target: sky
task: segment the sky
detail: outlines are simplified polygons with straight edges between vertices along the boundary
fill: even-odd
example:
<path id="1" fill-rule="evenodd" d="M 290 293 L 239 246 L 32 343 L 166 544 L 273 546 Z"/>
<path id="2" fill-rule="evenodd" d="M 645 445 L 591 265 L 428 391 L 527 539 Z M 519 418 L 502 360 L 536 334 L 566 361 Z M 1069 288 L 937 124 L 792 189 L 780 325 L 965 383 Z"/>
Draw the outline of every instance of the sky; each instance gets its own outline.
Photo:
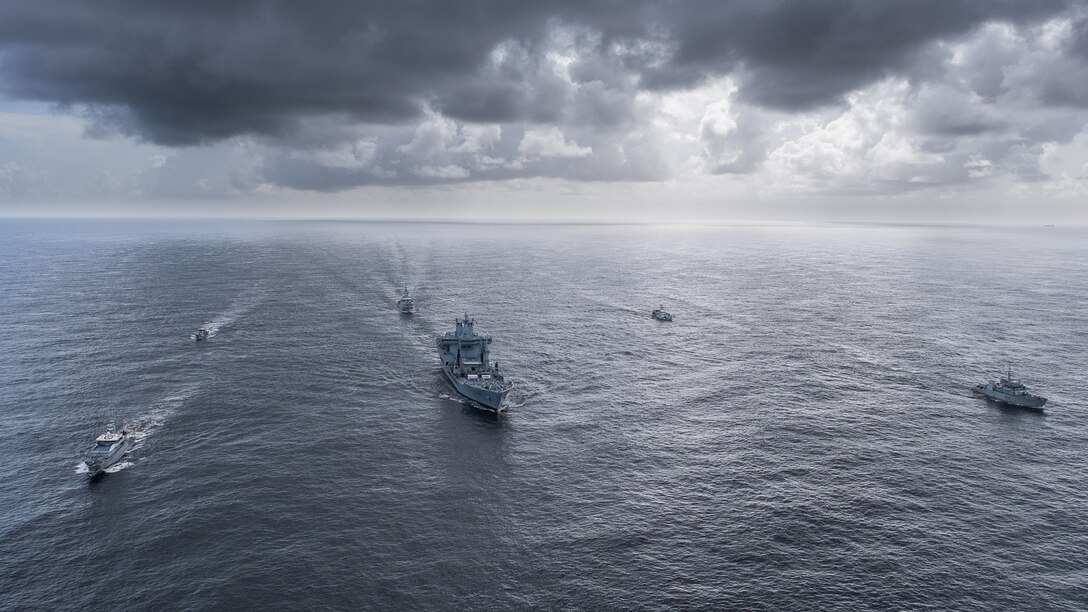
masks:
<path id="1" fill-rule="evenodd" d="M 1052 0 L 624 0 L 487 0 L 165 1 L 5 0 L 0 5 L 0 216 L 544 219 L 626 221 L 828 220 L 1088 224 L 1088 1 Z"/>

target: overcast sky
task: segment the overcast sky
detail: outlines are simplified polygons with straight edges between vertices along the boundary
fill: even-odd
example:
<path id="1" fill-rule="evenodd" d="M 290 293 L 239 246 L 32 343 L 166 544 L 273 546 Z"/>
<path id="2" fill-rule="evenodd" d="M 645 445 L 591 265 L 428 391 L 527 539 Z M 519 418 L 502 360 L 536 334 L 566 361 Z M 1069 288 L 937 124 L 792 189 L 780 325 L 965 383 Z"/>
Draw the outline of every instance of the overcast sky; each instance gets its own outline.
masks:
<path id="1" fill-rule="evenodd" d="M 0 215 L 169 215 L 618 219 L 631 220 L 830 219 L 948 221 L 1088 222 L 1088 2 L 1049 0 L 592 1 L 440 0 L 277 2 L 198 0 L 171 2 L 4 0 L 0 5 Z"/>

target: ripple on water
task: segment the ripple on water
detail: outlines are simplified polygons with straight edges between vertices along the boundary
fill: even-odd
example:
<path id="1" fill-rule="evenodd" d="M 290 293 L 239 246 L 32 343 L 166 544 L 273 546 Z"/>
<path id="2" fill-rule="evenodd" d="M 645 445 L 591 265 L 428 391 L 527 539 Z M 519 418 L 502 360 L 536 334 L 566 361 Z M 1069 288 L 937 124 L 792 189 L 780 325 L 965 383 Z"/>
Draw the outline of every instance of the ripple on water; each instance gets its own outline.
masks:
<path id="1" fill-rule="evenodd" d="M 18 222 L 0 226 L 0 334 L 9 344 L 0 371 L 4 385 L 0 448 L 12 463 L 0 489 L 0 608 L 331 608 L 1079 609 L 1086 605 L 1088 474 L 1083 453 L 1088 434 L 1076 408 L 1087 400 L 1080 359 L 1088 286 L 1085 234 L 1024 229 L 873 227 L 653 228 L 327 223 L 135 224 Z M 438 368 L 432 339 L 466 311 L 475 316 L 515 389 L 500 418 L 474 409 L 453 393 Z M 1004 409 L 973 397 L 968 388 L 1009 363 L 1052 399 L 1046 416 Z M 94 483 L 71 468 L 99 432 L 123 426 L 139 441 L 126 459 Z M 395 298 L 407 282 L 421 310 L 409 320 L 395 313 Z M 202 320 L 216 340 L 200 347 L 179 340 Z M 647 315 L 662 302 L 678 317 L 662 326 Z M 450 248 L 474 254 L 471 269 Z"/>

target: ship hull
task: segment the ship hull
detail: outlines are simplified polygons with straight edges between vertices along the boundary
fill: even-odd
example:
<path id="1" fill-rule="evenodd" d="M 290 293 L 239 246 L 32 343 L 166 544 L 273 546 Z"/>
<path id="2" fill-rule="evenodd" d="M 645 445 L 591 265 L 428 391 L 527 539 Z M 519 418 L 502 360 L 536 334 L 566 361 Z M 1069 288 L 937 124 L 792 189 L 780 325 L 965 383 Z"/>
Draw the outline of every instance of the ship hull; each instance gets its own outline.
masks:
<path id="1" fill-rule="evenodd" d="M 996 402 L 1015 407 L 1039 411 L 1043 411 L 1048 399 L 1036 396 L 1012 396 L 996 391 L 985 385 L 980 385 L 976 387 L 976 391 L 988 399 Z"/>
<path id="2" fill-rule="evenodd" d="M 443 366 L 443 372 L 458 393 L 480 408 L 492 412 L 499 412 L 505 410 L 503 403 L 509 390 L 496 391 L 480 388 L 456 376 L 451 368 Z"/>

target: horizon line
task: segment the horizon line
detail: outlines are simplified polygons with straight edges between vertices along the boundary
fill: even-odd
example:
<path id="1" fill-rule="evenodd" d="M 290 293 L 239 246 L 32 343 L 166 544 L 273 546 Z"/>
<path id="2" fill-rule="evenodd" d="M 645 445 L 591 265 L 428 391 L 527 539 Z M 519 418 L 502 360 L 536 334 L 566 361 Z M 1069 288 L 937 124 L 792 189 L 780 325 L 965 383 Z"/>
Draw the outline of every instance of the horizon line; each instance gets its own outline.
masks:
<path id="1" fill-rule="evenodd" d="M 928 221 L 867 220 L 863 219 L 834 220 L 820 219 L 798 220 L 742 219 L 727 220 L 723 219 L 712 220 L 686 219 L 673 221 L 651 220 L 559 219 L 473 219 L 401 217 L 310 217 L 254 216 L 132 215 L 12 215 L 0 213 L 0 220 L 51 221 L 153 221 L 319 223 L 374 223 L 487 225 L 616 226 L 709 226 L 713 227 L 804 226 L 832 225 L 946 227 L 1043 228 L 1047 227 L 1069 229 L 1088 228 L 1088 224 L 1031 223 L 1014 222 Z"/>

